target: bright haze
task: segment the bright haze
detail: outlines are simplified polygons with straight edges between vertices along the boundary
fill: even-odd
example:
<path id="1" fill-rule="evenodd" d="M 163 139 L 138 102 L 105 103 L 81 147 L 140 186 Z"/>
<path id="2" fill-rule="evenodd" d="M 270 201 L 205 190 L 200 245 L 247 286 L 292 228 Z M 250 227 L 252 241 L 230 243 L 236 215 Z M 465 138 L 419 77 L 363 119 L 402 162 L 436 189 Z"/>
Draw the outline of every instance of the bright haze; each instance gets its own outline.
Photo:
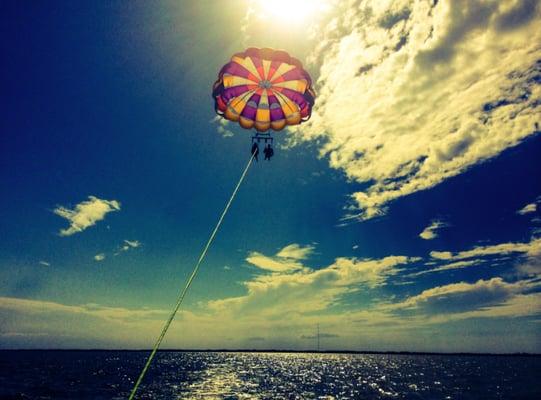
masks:
<path id="1" fill-rule="evenodd" d="M 0 179 L 3 188 L 0 202 L 0 347 L 5 348 L 151 348 L 249 158 L 251 132 L 215 117 L 211 88 L 220 68 L 234 54 L 251 46 L 283 49 L 301 60 L 313 79 L 317 97 L 311 121 L 275 135 L 275 157 L 253 164 L 162 347 L 175 348 L 315 349 L 318 324 L 321 350 L 375 350 L 505 352 L 541 352 L 541 135 L 541 8 L 538 1 L 267 1 L 207 0 L 203 1 L 6 3 L 1 4 L 2 85 Z"/>

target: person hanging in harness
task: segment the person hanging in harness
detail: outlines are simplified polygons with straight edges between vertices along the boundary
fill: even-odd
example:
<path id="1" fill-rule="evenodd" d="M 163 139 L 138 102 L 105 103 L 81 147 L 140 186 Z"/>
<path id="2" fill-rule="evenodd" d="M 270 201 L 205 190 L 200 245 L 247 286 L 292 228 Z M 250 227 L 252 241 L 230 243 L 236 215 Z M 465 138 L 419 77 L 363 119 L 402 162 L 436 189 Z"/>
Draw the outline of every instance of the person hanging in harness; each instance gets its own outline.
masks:
<path id="1" fill-rule="evenodd" d="M 251 153 L 255 159 L 257 161 L 258 161 L 259 149 L 258 143 L 254 142 L 251 149 Z"/>
<path id="2" fill-rule="evenodd" d="M 268 144 L 263 151 L 265 156 L 264 159 L 270 161 L 270 160 L 274 153 L 274 151 L 270 144 Z"/>

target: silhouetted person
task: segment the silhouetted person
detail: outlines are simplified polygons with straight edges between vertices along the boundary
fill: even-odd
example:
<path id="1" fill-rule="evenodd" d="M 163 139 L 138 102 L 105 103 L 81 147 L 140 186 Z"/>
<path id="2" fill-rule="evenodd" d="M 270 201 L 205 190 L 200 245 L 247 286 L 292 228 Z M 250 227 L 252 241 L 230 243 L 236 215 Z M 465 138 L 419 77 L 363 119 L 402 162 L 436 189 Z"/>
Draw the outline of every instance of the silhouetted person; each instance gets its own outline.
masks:
<path id="1" fill-rule="evenodd" d="M 273 156 L 274 152 L 270 144 L 268 144 L 265 148 L 263 152 L 264 152 L 265 158 L 264 156 L 264 160 L 269 160 L 269 162 L 272 156 Z"/>
<path id="2" fill-rule="evenodd" d="M 252 154 L 256 161 L 258 161 L 259 147 L 257 143 L 255 142 L 254 142 L 251 150 L 251 154 Z"/>

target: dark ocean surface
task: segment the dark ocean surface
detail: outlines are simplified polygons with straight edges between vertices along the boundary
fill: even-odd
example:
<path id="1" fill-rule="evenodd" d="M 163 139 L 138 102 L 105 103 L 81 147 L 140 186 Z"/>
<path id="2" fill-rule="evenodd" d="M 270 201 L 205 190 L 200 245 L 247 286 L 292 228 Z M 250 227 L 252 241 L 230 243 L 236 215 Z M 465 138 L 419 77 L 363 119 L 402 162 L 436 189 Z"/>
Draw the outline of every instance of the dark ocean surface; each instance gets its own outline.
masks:
<path id="1" fill-rule="evenodd" d="M 541 399 L 541 357 L 494 356 L 350 354 L 178 352 L 168 351 L 158 353 L 140 389 L 138 399 L 367 399 Z M 127 399 L 130 390 L 146 359 L 148 352 L 99 351 L 0 351 L 0 399 Z"/>

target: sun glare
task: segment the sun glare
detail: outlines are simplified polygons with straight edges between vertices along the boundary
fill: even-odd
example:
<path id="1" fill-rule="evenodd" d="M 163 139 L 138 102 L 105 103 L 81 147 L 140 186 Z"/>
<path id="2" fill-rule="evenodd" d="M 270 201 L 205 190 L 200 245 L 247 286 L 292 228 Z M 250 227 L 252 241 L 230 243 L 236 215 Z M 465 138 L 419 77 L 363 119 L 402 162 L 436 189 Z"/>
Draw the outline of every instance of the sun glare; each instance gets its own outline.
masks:
<path id="1" fill-rule="evenodd" d="M 286 23 L 308 23 L 316 19 L 321 15 L 327 12 L 331 8 L 330 4 L 331 0 L 258 0 L 259 9 L 260 13 L 263 18 L 276 18 L 277 21 L 283 21 Z"/>

